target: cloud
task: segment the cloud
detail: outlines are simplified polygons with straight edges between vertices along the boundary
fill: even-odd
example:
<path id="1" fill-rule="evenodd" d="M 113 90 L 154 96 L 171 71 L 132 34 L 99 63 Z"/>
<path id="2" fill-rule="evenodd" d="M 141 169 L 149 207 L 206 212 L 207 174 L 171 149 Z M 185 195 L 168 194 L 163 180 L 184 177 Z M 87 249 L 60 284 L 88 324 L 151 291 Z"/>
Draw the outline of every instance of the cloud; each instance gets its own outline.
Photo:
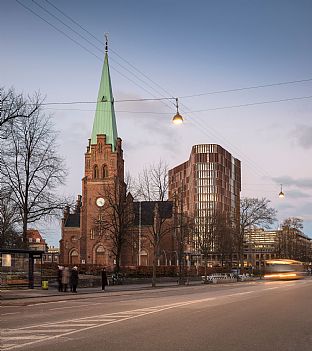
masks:
<path id="1" fill-rule="evenodd" d="M 306 125 L 299 125 L 293 130 L 292 134 L 295 139 L 297 144 L 305 149 L 309 149 L 312 148 L 312 126 Z"/>
<path id="2" fill-rule="evenodd" d="M 304 198 L 308 198 L 311 196 L 307 193 L 299 190 L 286 190 L 288 191 L 284 194 L 288 197 L 286 198 L 297 199 Z"/>
<path id="3" fill-rule="evenodd" d="M 275 206 L 278 210 L 284 211 L 292 209 L 295 209 L 296 207 L 295 205 L 287 203 L 280 203 Z"/>
<path id="4" fill-rule="evenodd" d="M 285 185 L 290 186 L 294 186 L 299 188 L 308 189 L 312 189 L 312 178 L 300 178 L 296 179 L 289 176 L 282 176 L 278 177 L 275 177 L 271 179 L 278 184 L 283 184 L 283 188 Z"/>
<path id="5" fill-rule="evenodd" d="M 308 219 L 312 220 L 312 202 L 307 202 L 303 204 L 302 204 L 299 209 L 302 214 L 304 217 L 305 218 L 310 218 Z"/>

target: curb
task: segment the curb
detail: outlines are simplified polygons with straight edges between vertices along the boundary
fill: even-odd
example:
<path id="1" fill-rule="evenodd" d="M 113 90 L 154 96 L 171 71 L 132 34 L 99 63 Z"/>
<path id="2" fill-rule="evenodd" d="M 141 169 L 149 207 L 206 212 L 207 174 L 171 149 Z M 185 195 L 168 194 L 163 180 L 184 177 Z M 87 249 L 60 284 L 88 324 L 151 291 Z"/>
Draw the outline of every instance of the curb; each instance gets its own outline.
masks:
<path id="1" fill-rule="evenodd" d="M 1 302 L 2 306 L 15 305 L 15 306 L 28 304 L 29 301 L 35 299 L 40 299 L 40 302 L 49 302 L 55 300 L 52 298 L 58 297 L 62 300 L 71 300 L 91 298 L 97 298 L 99 294 L 104 294 L 101 296 L 120 296 L 126 294 L 138 292 L 143 291 L 150 290 L 154 291 L 162 289 L 170 289 L 175 288 L 177 289 L 190 286 L 196 286 L 196 284 L 192 285 L 164 285 L 153 287 L 150 286 L 133 288 L 133 289 L 129 288 L 129 289 L 111 291 L 109 290 L 101 291 L 103 290 L 83 292 L 78 290 L 77 294 L 71 292 L 59 294 L 55 293 L 47 295 L 25 296 L 9 296 L 5 297 L 1 296 Z M 95 296 L 89 296 L 91 295 L 97 295 Z M 22 301 L 24 300 L 29 300 L 27 301 Z"/>

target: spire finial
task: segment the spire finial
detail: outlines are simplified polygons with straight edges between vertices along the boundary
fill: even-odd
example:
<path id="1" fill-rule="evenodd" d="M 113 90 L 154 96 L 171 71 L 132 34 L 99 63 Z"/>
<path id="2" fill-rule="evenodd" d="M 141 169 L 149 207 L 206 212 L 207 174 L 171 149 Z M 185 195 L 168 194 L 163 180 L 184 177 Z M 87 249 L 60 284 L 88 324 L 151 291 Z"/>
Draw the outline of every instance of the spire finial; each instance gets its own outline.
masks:
<path id="1" fill-rule="evenodd" d="M 105 34 L 105 53 L 108 53 L 108 37 L 109 33 L 107 31 Z"/>

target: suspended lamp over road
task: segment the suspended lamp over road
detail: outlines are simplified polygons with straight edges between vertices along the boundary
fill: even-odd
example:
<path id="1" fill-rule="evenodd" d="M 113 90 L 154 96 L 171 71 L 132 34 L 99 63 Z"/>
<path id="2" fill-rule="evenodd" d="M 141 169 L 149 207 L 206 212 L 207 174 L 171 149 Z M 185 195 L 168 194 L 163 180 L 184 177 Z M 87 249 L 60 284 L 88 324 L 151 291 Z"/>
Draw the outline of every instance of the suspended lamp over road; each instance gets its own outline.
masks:
<path id="1" fill-rule="evenodd" d="M 178 125 L 178 124 L 182 124 L 183 122 L 183 117 L 179 114 L 178 105 L 178 98 L 176 98 L 176 107 L 177 111 L 175 115 L 172 119 L 172 123 Z"/>
<path id="2" fill-rule="evenodd" d="M 285 196 L 285 195 L 282 189 L 282 183 L 281 186 L 281 190 L 279 194 L 279 198 L 284 198 Z"/>

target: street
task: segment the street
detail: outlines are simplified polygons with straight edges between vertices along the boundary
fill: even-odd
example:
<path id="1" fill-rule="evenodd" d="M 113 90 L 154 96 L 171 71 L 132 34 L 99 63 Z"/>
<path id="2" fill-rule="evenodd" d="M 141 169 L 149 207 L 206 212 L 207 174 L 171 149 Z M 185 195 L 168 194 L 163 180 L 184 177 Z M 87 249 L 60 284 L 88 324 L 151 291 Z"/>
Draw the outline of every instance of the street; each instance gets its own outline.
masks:
<path id="1" fill-rule="evenodd" d="M 312 279 L 297 281 L 265 282 L 261 281 L 233 284 L 190 286 L 182 287 L 172 287 L 150 290 L 124 292 L 114 295 L 109 292 L 78 296 L 73 300 L 66 300 L 61 297 L 48 300 L 32 299 L 20 305 L 19 301 L 11 305 L 1 307 L 1 350 L 43 350 L 47 351 L 66 350 L 156 350 L 207 350 L 216 351 L 267 350 L 300 351 L 311 350 L 312 338 L 311 330 L 312 320 L 312 305 L 311 301 Z"/>

